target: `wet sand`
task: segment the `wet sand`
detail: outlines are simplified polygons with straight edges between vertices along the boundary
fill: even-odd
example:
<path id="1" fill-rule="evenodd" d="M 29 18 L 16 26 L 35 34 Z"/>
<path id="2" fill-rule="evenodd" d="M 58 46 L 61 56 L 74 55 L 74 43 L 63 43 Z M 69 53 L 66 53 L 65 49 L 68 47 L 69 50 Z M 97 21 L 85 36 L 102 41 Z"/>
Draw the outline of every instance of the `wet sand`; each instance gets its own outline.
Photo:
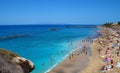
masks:
<path id="1" fill-rule="evenodd" d="M 47 73 L 78 73 L 79 72 L 80 73 L 87 65 L 89 60 L 89 56 L 84 53 L 80 53 L 82 54 L 75 56 L 70 60 L 68 56 L 64 61 L 54 68 L 49 72 Z"/>
<path id="2" fill-rule="evenodd" d="M 49 72 L 47 73 L 81 73 L 82 70 L 88 66 L 86 65 L 88 65 L 91 53 L 91 52 L 90 48 L 88 44 L 90 44 L 90 42 L 84 43 L 84 41 L 81 45 L 81 46 L 86 45 L 88 45 L 84 48 L 88 50 L 82 50 L 83 48 L 84 47 L 80 48 L 79 48 L 74 51 L 65 59 L 59 64 Z"/>

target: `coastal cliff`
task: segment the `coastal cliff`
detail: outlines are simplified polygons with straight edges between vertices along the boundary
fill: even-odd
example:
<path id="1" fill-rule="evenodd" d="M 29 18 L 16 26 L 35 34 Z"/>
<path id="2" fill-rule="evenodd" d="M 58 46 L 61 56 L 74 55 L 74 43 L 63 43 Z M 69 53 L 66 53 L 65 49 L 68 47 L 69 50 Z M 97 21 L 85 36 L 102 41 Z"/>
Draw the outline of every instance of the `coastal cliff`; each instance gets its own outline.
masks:
<path id="1" fill-rule="evenodd" d="M 29 73 L 35 68 L 33 63 L 31 61 L 24 58 L 20 57 L 16 54 L 6 50 L 0 48 L 0 73 Z"/>

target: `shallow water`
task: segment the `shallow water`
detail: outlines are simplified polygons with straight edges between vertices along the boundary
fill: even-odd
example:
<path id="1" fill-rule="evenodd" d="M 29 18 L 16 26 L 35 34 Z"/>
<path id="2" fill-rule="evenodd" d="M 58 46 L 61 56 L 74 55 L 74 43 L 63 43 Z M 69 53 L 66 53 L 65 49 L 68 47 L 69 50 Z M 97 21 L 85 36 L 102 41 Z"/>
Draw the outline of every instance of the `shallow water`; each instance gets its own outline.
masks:
<path id="1" fill-rule="evenodd" d="M 50 69 L 52 67 L 56 64 L 58 64 L 65 56 L 66 55 L 70 53 L 73 49 L 79 45 L 79 40 L 83 39 L 87 37 L 88 37 L 92 38 L 96 33 L 94 32 L 98 29 L 94 28 L 65 28 L 65 25 L 31 25 L 20 25 L 14 26 L 16 25 L 12 25 L 10 26 L 0 26 L 0 37 L 6 37 L 11 35 L 22 34 L 29 35 L 31 36 L 27 36 L 13 37 L 14 38 L 0 40 L 0 48 L 4 48 L 14 52 L 20 55 L 21 56 L 26 58 L 30 60 L 35 64 L 35 69 L 30 73 L 43 73 Z M 59 28 L 59 29 L 51 31 L 49 30 L 52 28 Z"/>

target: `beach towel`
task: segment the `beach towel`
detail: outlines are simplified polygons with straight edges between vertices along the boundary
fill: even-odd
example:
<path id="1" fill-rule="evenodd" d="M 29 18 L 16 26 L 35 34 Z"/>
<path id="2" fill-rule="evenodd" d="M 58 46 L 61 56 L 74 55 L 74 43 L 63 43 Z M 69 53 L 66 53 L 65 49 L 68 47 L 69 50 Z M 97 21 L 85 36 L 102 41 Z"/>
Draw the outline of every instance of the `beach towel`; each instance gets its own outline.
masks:
<path id="1" fill-rule="evenodd" d="M 119 68 L 120 68 L 120 62 L 117 62 L 117 63 L 116 67 Z"/>
<path id="2" fill-rule="evenodd" d="M 104 62 L 110 62 L 106 59 L 104 60 L 102 61 Z"/>

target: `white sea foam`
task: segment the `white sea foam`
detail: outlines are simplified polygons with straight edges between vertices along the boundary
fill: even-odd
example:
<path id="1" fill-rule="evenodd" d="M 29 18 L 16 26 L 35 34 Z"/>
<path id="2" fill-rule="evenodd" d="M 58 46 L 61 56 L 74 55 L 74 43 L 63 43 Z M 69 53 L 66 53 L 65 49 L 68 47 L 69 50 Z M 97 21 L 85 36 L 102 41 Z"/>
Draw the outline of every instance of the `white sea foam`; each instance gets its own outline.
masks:
<path id="1" fill-rule="evenodd" d="M 69 54 L 66 54 L 68 55 L 64 55 L 66 56 L 61 59 L 63 60 L 61 60 L 57 63 L 54 65 L 49 69 L 45 72 L 43 73 L 47 73 L 57 66 L 57 65 L 69 56 Z"/>
<path id="2" fill-rule="evenodd" d="M 58 62 L 45 72 L 43 73 L 48 73 L 49 72 L 54 68 L 60 63 L 64 60 L 71 54 L 75 51 L 82 47 L 82 45 L 80 46 L 78 46 L 69 53 L 62 58 L 63 59 Z M 73 43 L 79 43 L 77 42 L 79 41 L 75 42 Z"/>

